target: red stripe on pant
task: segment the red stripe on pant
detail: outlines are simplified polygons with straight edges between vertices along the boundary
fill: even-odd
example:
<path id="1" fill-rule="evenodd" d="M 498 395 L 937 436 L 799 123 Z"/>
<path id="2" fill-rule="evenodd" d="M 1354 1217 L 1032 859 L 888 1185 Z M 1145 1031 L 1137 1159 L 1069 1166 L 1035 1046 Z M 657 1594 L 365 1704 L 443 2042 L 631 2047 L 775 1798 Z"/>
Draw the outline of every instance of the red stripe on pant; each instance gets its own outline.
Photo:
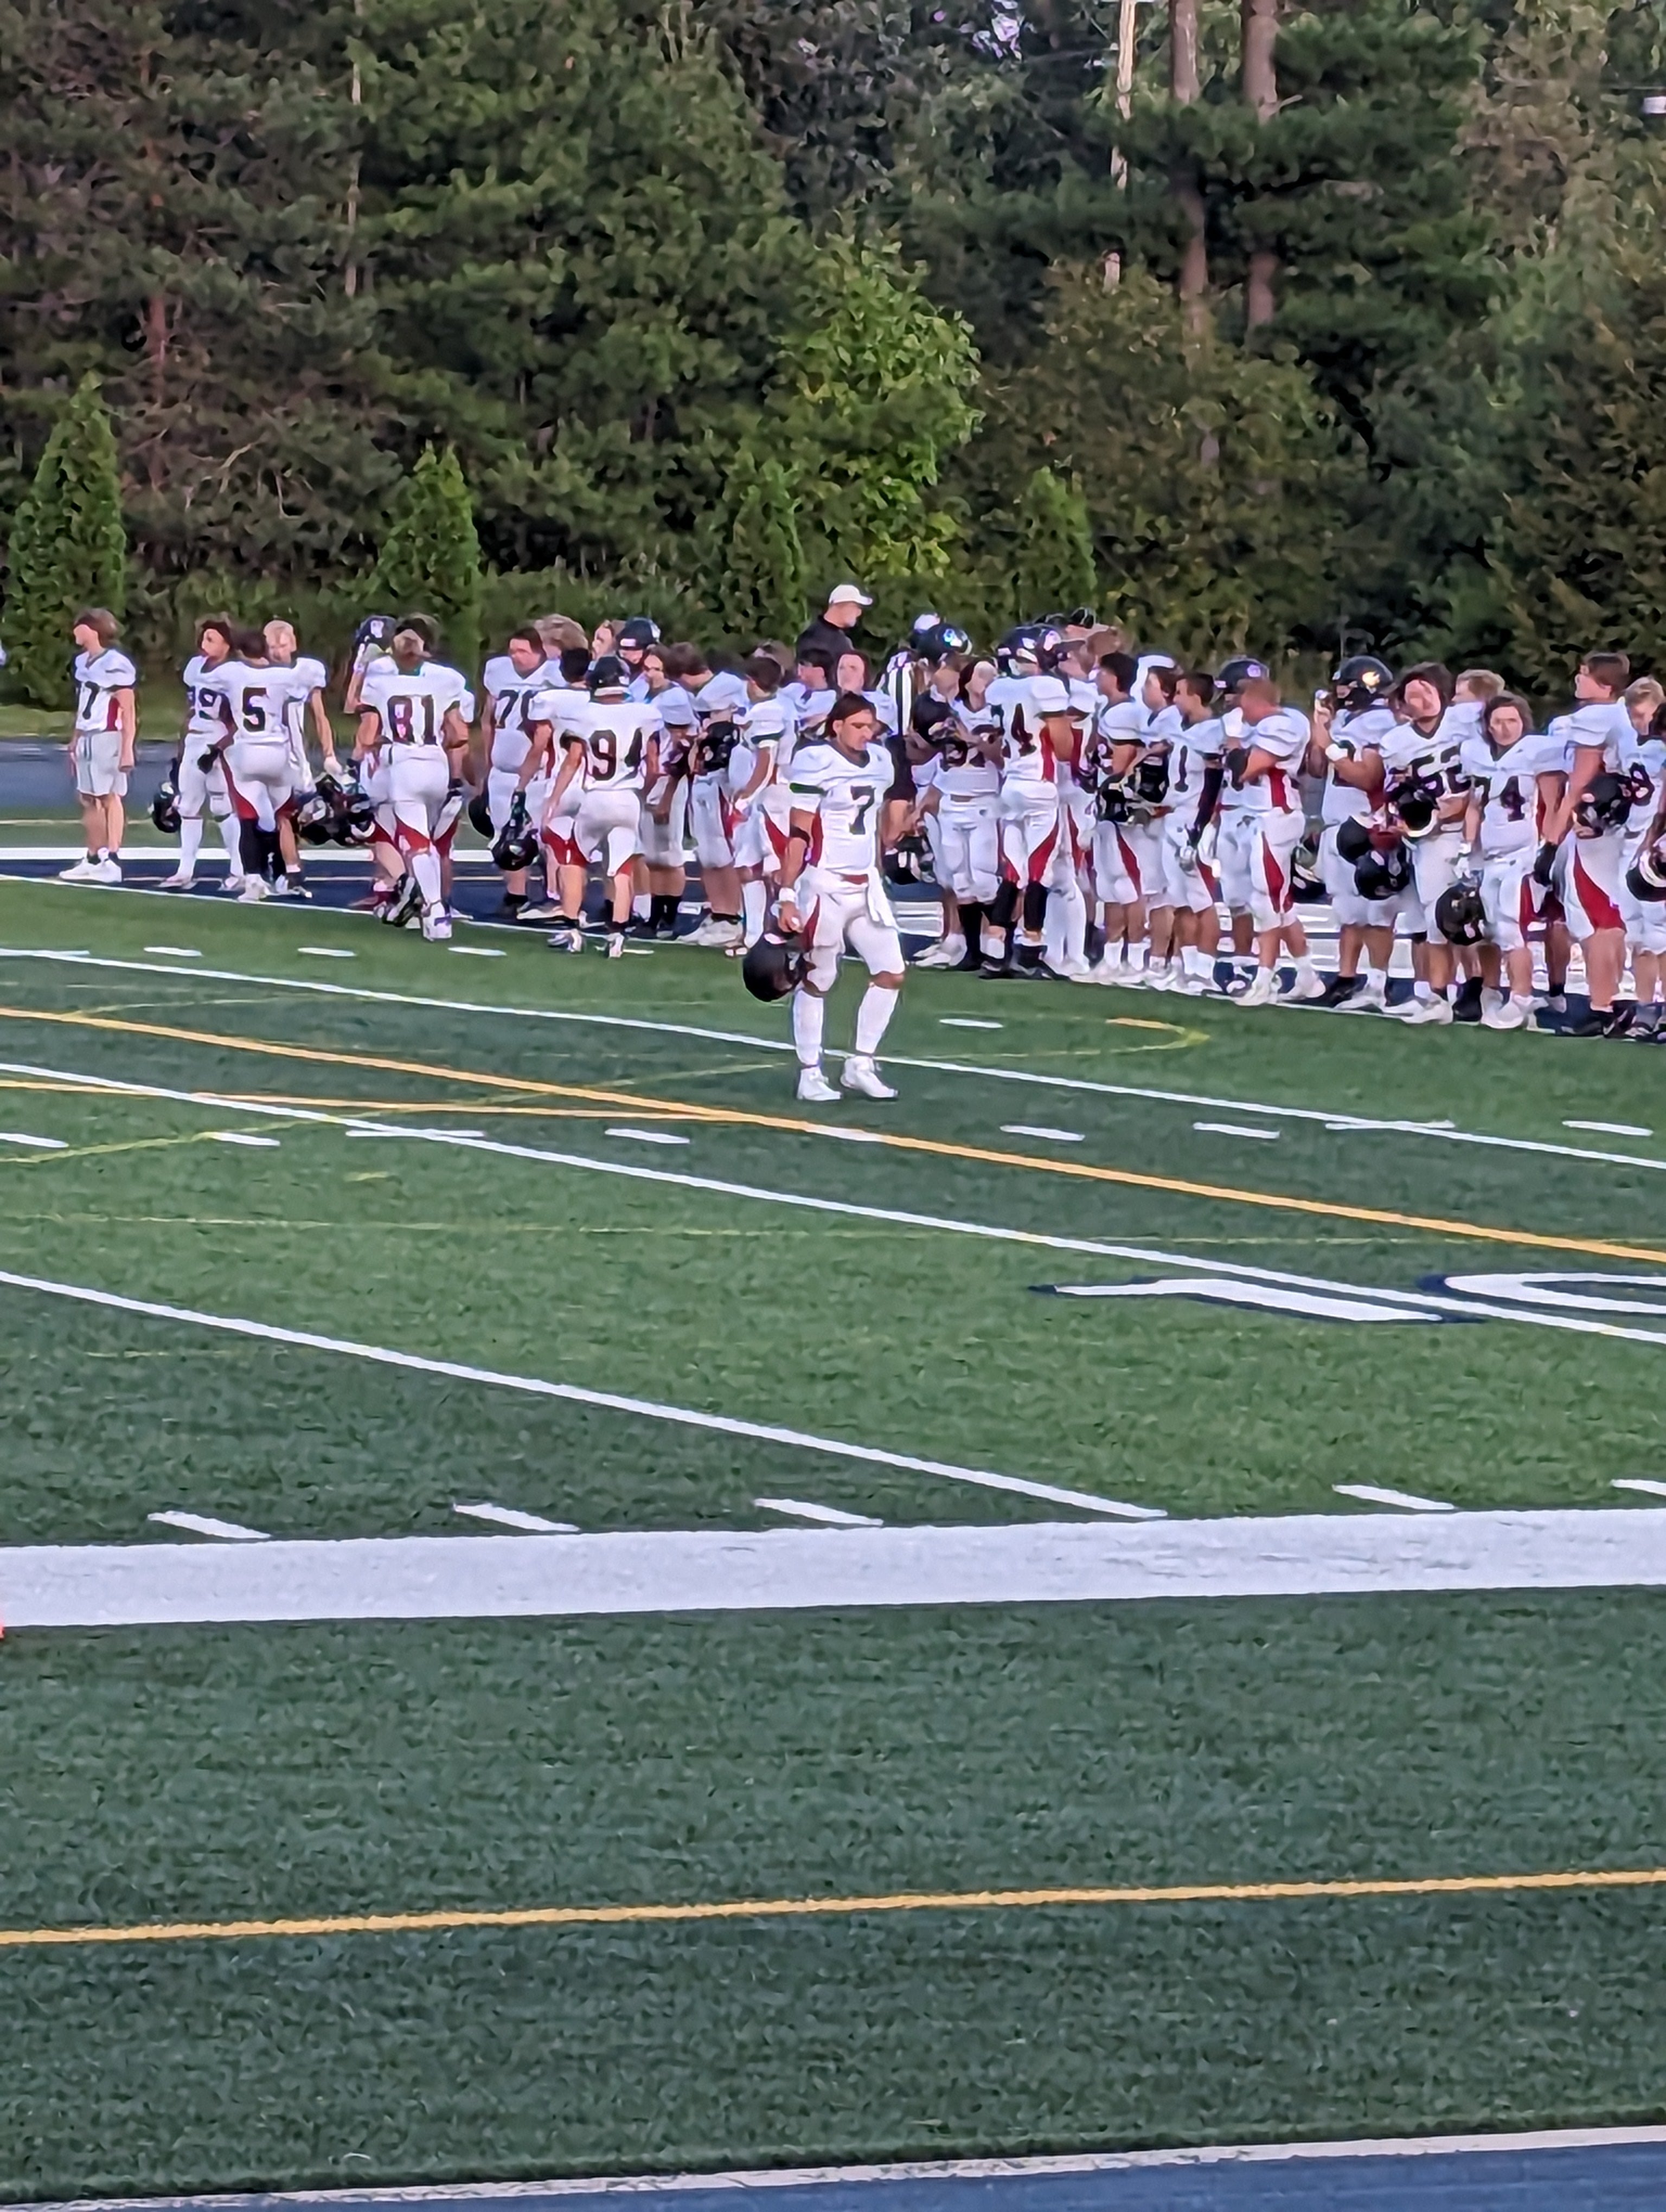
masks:
<path id="1" fill-rule="evenodd" d="M 1056 848 L 1058 833 L 1056 823 L 1039 845 L 1030 853 L 1027 866 L 1027 880 L 1031 884 L 1038 884 L 1049 866 Z"/>
<path id="2" fill-rule="evenodd" d="M 1573 875 L 1576 891 L 1581 906 L 1595 930 L 1622 930 L 1624 924 L 1617 907 L 1604 889 L 1591 878 L 1583 866 L 1576 850 L 1573 859 Z"/>
<path id="3" fill-rule="evenodd" d="M 405 856 L 430 850 L 432 842 L 427 834 L 415 829 L 396 817 L 393 841 L 398 850 Z"/>
<path id="4" fill-rule="evenodd" d="M 1124 870 L 1133 885 L 1136 900 L 1143 896 L 1143 884 L 1137 856 L 1119 830 L 1116 834 L 1118 848 Z"/>
<path id="5" fill-rule="evenodd" d="M 240 820 L 254 823 L 258 821 L 258 811 L 255 804 L 239 790 L 234 782 L 228 763 L 222 756 L 221 764 L 225 785 L 234 811 Z"/>
<path id="6" fill-rule="evenodd" d="M 1271 901 L 1275 911 L 1282 915 L 1289 910 L 1288 880 L 1269 844 L 1263 838 L 1262 844 L 1264 872 Z"/>

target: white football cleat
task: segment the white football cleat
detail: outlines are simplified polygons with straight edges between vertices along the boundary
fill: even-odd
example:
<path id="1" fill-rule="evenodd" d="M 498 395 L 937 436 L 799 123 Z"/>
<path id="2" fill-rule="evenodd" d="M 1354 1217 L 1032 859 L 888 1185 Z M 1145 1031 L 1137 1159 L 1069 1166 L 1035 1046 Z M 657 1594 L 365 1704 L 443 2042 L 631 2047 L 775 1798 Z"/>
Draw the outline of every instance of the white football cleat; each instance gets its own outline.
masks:
<path id="1" fill-rule="evenodd" d="M 1310 1002 L 1323 998 L 1327 986 L 1316 972 L 1304 978 L 1298 974 L 1289 987 L 1280 995 L 1283 1000 L 1295 1003 Z"/>
<path id="2" fill-rule="evenodd" d="M 886 1085 L 879 1074 L 873 1057 L 853 1055 L 847 1058 L 842 1075 L 842 1087 L 875 1100 L 890 1100 L 898 1096 L 896 1089 Z"/>
<path id="3" fill-rule="evenodd" d="M 124 880 L 120 862 L 112 856 L 106 856 L 95 864 L 88 880 L 108 886 L 119 886 Z"/>
<path id="4" fill-rule="evenodd" d="M 821 1103 L 836 1103 L 839 1096 L 838 1091 L 826 1080 L 819 1065 L 800 1067 L 797 1083 L 796 1096 L 800 1102 Z"/>
<path id="5" fill-rule="evenodd" d="M 917 968 L 945 969 L 956 966 L 965 957 L 966 946 L 964 936 L 942 937 L 923 951 L 916 956 L 911 964 Z"/>
<path id="6" fill-rule="evenodd" d="M 556 951 L 574 954 L 582 954 L 585 949 L 582 930 L 576 926 L 556 930 L 548 936 L 547 942 L 550 948 Z"/>
<path id="7" fill-rule="evenodd" d="M 1528 1007 L 1507 998 L 1499 1005 L 1484 1007 L 1481 1018 L 1481 1025 L 1490 1030 L 1508 1030 L 1529 1026 L 1530 1018 Z"/>
<path id="8" fill-rule="evenodd" d="M 1237 999 L 1236 1003 L 1243 1007 L 1259 1008 L 1272 1005 L 1277 997 L 1276 972 L 1274 969 L 1258 969 L 1255 978 Z"/>
<path id="9" fill-rule="evenodd" d="M 194 873 L 176 870 L 173 873 L 161 880 L 157 888 L 170 890 L 192 889 L 194 884 Z"/>
<path id="10" fill-rule="evenodd" d="M 1446 999 L 1437 996 L 1414 1004 L 1403 1018 L 1407 1026 L 1451 1024 L 1455 1017 L 1451 1003 Z"/>
<path id="11" fill-rule="evenodd" d="M 1386 997 L 1386 981 L 1368 981 L 1335 1010 L 1345 1014 L 1372 1013 L 1381 1015 L 1395 1012 L 1389 1006 Z"/>
<path id="12" fill-rule="evenodd" d="M 58 880 L 83 883 L 94 880 L 97 864 L 92 858 L 83 857 L 58 872 Z"/>
<path id="13" fill-rule="evenodd" d="M 449 942 L 453 935 L 453 925 L 450 915 L 441 908 L 423 914 L 422 923 L 422 934 L 426 942 Z"/>
<path id="14" fill-rule="evenodd" d="M 264 902 L 269 896 L 268 887 L 263 878 L 248 877 L 242 879 L 242 886 L 237 895 L 239 902 L 252 903 Z"/>
<path id="15" fill-rule="evenodd" d="M 611 929 L 607 935 L 605 949 L 605 956 L 611 959 L 617 959 L 623 957 L 625 948 L 625 939 L 623 932 Z"/>
<path id="16" fill-rule="evenodd" d="M 228 874 L 222 887 L 224 893 L 228 896 L 240 896 L 247 879 L 240 873 Z"/>

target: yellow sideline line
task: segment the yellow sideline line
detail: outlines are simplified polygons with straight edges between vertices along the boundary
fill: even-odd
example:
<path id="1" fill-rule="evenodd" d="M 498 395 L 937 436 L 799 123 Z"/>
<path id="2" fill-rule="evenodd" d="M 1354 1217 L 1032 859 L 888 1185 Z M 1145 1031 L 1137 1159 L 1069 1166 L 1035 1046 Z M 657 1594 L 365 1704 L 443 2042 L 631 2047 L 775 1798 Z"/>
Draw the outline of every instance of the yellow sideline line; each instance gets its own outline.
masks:
<path id="1" fill-rule="evenodd" d="M 439 1932 L 471 1929 L 690 1923 L 771 1918 L 847 1917 L 863 1914 L 1321 1900 L 1659 1887 L 1666 1885 L 1666 1868 L 1260 1883 L 898 1893 L 855 1896 L 767 1899 L 338 1915 L 289 1918 L 0 1929 L 0 1948 L 47 1948 L 133 1942 L 169 1942 Z"/>
<path id="2" fill-rule="evenodd" d="M 1238 1205 L 1417 1231 L 1521 1248 L 1553 1250 L 1666 1265 L 1666 1249 L 1584 1239 L 1172 1178 L 1079 1162 L 1048 1158 L 863 1127 L 862 1139 L 890 1149 Z M 138 1022 L 117 1018 L 0 1006 L 0 1018 L 80 1027 L 317 1063 L 358 1066 L 445 1082 L 583 1101 L 617 1109 L 719 1126 L 748 1127 L 816 1137 L 848 1138 L 851 1131 L 827 1123 L 500 1074 Z"/>

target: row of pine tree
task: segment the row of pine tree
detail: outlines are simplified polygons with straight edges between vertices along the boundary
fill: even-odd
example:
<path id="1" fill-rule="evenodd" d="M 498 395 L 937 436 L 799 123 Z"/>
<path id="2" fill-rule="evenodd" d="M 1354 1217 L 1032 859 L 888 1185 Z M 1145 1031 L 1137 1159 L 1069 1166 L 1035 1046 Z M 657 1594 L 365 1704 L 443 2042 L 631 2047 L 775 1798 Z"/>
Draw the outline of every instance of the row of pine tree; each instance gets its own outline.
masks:
<path id="1" fill-rule="evenodd" d="M 1666 608 L 1666 0 L 0 0 L 0 523 L 9 540 L 2 635 L 33 696 L 61 689 L 65 604 L 124 600 L 142 647 L 167 653 L 205 605 L 290 610 L 328 644 L 375 593 L 430 602 L 465 661 L 498 618 L 559 603 L 581 613 L 629 603 L 710 640 L 793 631 L 812 594 L 841 573 L 860 576 L 890 622 L 931 599 L 985 633 L 1040 607 L 1085 602 L 1185 651 L 1381 649 L 1494 659 L 1529 684 L 1554 685 L 1570 653 L 1598 639 L 1649 658 Z"/>

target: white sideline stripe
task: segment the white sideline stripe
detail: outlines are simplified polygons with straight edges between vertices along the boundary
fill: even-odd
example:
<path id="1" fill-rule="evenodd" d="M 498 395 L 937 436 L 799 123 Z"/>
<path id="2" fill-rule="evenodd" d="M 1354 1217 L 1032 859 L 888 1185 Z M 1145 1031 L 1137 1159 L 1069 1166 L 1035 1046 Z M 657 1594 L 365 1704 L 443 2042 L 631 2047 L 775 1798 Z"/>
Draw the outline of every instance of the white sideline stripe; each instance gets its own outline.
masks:
<path id="1" fill-rule="evenodd" d="M 1281 1133 L 1278 1131 L 1210 1121 L 1195 1121 L 1192 1125 L 1195 1131 L 1222 1134 L 1231 1138 L 1273 1141 L 1278 1139 Z"/>
<path id="2" fill-rule="evenodd" d="M 685 1136 L 654 1130 L 619 1126 L 605 1127 L 603 1133 L 608 1138 L 622 1139 L 664 1146 L 686 1146 L 692 1141 Z"/>
<path id="3" fill-rule="evenodd" d="M 200 950 L 173 945 L 158 944 L 146 946 L 144 950 L 148 952 L 155 955 L 195 960 L 204 957 Z"/>
<path id="4" fill-rule="evenodd" d="M 450 953 L 455 956 L 496 958 L 508 957 L 501 949 L 453 945 L 449 947 Z"/>
<path id="5" fill-rule="evenodd" d="M 224 1144 L 250 1148 L 277 1148 L 282 1140 L 275 1137 L 240 1131 L 212 1131 L 206 1133 L 211 1140 Z"/>
<path id="6" fill-rule="evenodd" d="M 1279 1285 L 1202 1278 L 1189 1278 L 1113 1285 L 1061 1285 L 1051 1286 L 1057 1295 L 1085 1299 L 1183 1297 L 1329 1321 L 1433 1324 L 1438 1316 L 1391 1304 L 1373 1303 L 1362 1297 L 1342 1297 L 1293 1290 Z"/>
<path id="7" fill-rule="evenodd" d="M 1030 1070 L 906 1057 L 886 1052 L 888 1063 L 916 1070 L 1062 1090 L 1076 1093 L 1267 1115 L 1329 1127 L 1426 1138 L 1492 1148 L 1666 1172 L 1666 1160 L 1457 1129 L 1427 1121 L 1373 1118 L 1326 1109 L 1103 1082 Z M 794 1051 L 790 1040 L 643 1018 L 527 1006 L 508 1006 L 325 983 L 315 979 L 207 969 L 192 971 L 204 979 L 252 984 L 417 1008 L 644 1031 L 733 1043 L 780 1054 Z M 144 974 L 179 975 L 178 969 L 69 950 L 0 947 L 0 959 L 35 960 Z M 325 957 L 356 957 L 326 948 L 309 948 Z"/>
<path id="8" fill-rule="evenodd" d="M 758 1498 L 752 1502 L 757 1508 L 836 1528 L 873 1528 L 884 1526 L 881 1520 L 817 1504 L 800 1500 Z"/>
<path id="9" fill-rule="evenodd" d="M 907 2180 L 1049 2177 L 1205 2166 L 1381 2158 L 1450 2158 L 1486 2154 L 1532 2155 L 1559 2151 L 1666 2144 L 1666 2124 L 1575 2129 L 1505 2134 L 1201 2146 L 1169 2149 L 903 2162 L 879 2165 L 576 2178 L 544 2181 L 422 2185 L 170 2197 L 163 2202 L 200 2212 L 263 2212 L 273 2205 L 381 2207 L 386 2212 L 408 2203 L 516 2200 L 530 2197 L 800 2188 L 808 2185 L 889 2184 Z M 0 2212 L 155 2212 L 154 2199 L 82 2198 L 73 2205 L 0 2206 Z"/>
<path id="10" fill-rule="evenodd" d="M 147 1514 L 148 1522 L 219 1540 L 240 1542 L 268 1542 L 273 1540 L 264 1532 L 223 1520 L 181 1510 L 170 1510 Z"/>
<path id="11" fill-rule="evenodd" d="M 454 1514 L 506 1527 L 526 1534 L 570 1534 L 579 1533 L 576 1524 L 560 1522 L 515 1509 L 504 1507 L 488 1502 L 453 1504 Z"/>
<path id="12" fill-rule="evenodd" d="M 17 1132 L 0 1132 L 0 1142 L 47 1151 L 69 1150 L 67 1140 Z"/>
<path id="13" fill-rule="evenodd" d="M 1001 1126 L 1002 1133 L 1049 1141 L 1065 1143 L 1079 1143 L 1084 1140 L 1082 1133 L 1039 1125 L 1012 1124 Z"/>
<path id="14" fill-rule="evenodd" d="M 1620 1136 L 1645 1138 L 1653 1136 L 1652 1127 L 1596 1120 L 1569 1119 L 1564 1121 L 1563 1126 L 1569 1128 Z"/>
<path id="15" fill-rule="evenodd" d="M 341 948 L 304 945 L 295 948 L 298 954 L 307 957 L 314 957 L 341 959 L 350 959 L 357 957 L 356 952 L 350 949 Z M 204 975 L 215 972 L 204 970 Z"/>
<path id="16" fill-rule="evenodd" d="M 624 1532 L 555 1536 L 489 1534 L 230 1544 L 40 1545 L 0 1548 L 0 1614 L 8 1630 L 200 1623 L 788 1611 L 899 1607 L 1124 1602 L 1450 1592 L 1666 1587 L 1666 1515 L 1655 1510 L 1609 1509 L 1264 1516 L 1112 1525 L 1107 1522 Z"/>
<path id="17" fill-rule="evenodd" d="M 1449 1513 L 1456 1510 L 1450 1503 L 1431 1499 L 1395 1489 L 1364 1484 L 1337 1484 L 1333 1486 L 1335 1493 L 1364 1501 L 1421 1513 Z"/>
<path id="18" fill-rule="evenodd" d="M 1621 1478 L 1614 1480 L 1612 1486 L 1615 1489 L 1666 1498 L 1666 1481 L 1639 1478 Z"/>
<path id="19" fill-rule="evenodd" d="M 968 1018 L 939 1018 L 939 1025 L 972 1030 L 999 1031 L 1005 1026 L 1000 1022 Z"/>
<path id="20" fill-rule="evenodd" d="M 665 1422 L 759 1440 L 931 1475 L 1097 1514 L 1143 1521 L 1164 1519 L 1163 1511 L 1051 1485 L 802 1432 L 775 1425 L 756 1423 L 642 1399 L 499 1371 L 237 1317 L 223 1316 L 0 1270 L 0 1285 L 105 1308 L 365 1360 L 371 1363 L 575 1402 Z"/>
<path id="21" fill-rule="evenodd" d="M 0 1060 L 0 1072 L 93 1085 L 112 1091 L 259 1115 L 343 1127 L 346 1135 L 421 1140 L 603 1175 L 666 1184 L 720 1195 L 939 1232 L 1170 1267 L 1190 1267 L 1203 1275 L 1271 1284 L 1358 1298 L 1363 1286 L 1215 1257 L 1204 1258 L 1171 1250 L 1027 1231 L 852 1202 L 489 1139 L 481 1133 L 446 1128 L 344 1125 L 340 1115 L 322 1111 L 239 1100 L 26 1063 Z M 1666 1346 L 1666 1331 L 1637 1328 L 1571 1312 L 1544 1310 L 1525 1300 L 1523 1290 L 1461 1297 L 1371 1285 L 1371 1299 L 1468 1320 L 1499 1320 L 1647 1345 Z M 1505 1282 L 1507 1278 L 1480 1275 L 1450 1279 L 1481 1285 Z M 869 1133 L 846 1132 L 866 1139 Z"/>

